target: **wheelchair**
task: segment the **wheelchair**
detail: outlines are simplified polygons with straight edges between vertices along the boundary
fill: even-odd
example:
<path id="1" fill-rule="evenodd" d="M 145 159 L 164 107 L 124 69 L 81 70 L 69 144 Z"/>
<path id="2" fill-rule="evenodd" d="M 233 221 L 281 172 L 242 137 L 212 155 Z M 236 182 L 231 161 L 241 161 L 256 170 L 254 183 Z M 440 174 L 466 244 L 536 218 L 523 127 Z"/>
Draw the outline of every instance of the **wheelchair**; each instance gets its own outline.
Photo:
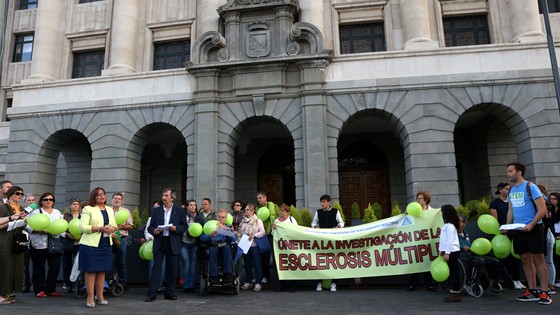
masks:
<path id="1" fill-rule="evenodd" d="M 466 291 L 469 295 L 477 298 L 482 296 L 487 289 L 491 287 L 493 290 L 494 294 L 500 294 L 503 288 L 499 281 L 502 274 L 505 279 L 510 278 L 505 267 L 500 261 L 492 257 L 487 257 L 486 259 L 491 259 L 485 263 L 485 258 L 478 256 L 472 256 L 462 253 L 458 262 L 459 277 L 461 285 L 460 287 Z M 451 289 L 451 279 L 449 278 L 446 280 L 437 284 L 439 288 L 446 293 L 449 293 Z M 495 263 L 497 268 L 494 277 L 490 277 L 486 267 L 490 263 Z"/>
<path id="2" fill-rule="evenodd" d="M 226 242 L 219 242 L 214 244 L 202 242 L 199 248 L 199 261 L 201 270 L 200 289 L 200 295 L 204 296 L 212 292 L 228 292 L 234 295 L 238 295 L 240 291 L 240 285 L 239 278 L 235 266 L 235 258 L 237 254 L 237 243 L 233 242 L 229 244 Z M 219 273 L 217 281 L 211 281 L 209 274 L 209 247 L 219 247 L 228 246 L 232 252 L 232 259 L 231 263 L 233 268 L 232 280 L 228 281 L 225 276 L 222 269 L 222 259 L 220 256 L 218 263 L 218 271 Z"/>
<path id="3" fill-rule="evenodd" d="M 104 287 L 103 292 L 109 292 L 116 297 L 121 296 L 124 292 L 124 285 L 119 282 L 118 278 L 118 274 L 115 267 L 113 266 L 114 271 L 112 278 L 108 280 L 106 279 L 104 283 Z M 87 292 L 85 284 L 85 277 L 83 272 L 79 272 L 74 282 L 75 282 L 76 289 L 74 292 L 76 298 L 84 298 L 87 296 Z M 79 253 L 74 260 L 73 266 L 73 270 L 78 270 L 79 260 Z"/>
<path id="4" fill-rule="evenodd" d="M 505 279 L 503 280 L 511 279 L 503 263 L 494 257 L 486 256 L 468 256 L 464 261 L 467 268 L 467 276 L 464 288 L 467 293 L 472 296 L 477 298 L 482 296 L 486 290 L 491 289 L 491 293 L 495 295 L 501 294 L 503 290 L 500 280 Z M 488 271 L 494 269 L 492 273 Z"/>

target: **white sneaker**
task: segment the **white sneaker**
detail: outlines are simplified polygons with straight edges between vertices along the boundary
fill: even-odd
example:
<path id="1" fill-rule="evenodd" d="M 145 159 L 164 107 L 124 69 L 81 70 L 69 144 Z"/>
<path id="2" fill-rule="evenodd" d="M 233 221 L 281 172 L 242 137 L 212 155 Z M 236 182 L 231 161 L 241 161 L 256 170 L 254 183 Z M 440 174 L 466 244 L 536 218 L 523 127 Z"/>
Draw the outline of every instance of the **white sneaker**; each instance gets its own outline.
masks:
<path id="1" fill-rule="evenodd" d="M 253 290 L 257 292 L 261 290 L 262 288 L 261 284 L 257 284 L 255 285 Z"/>
<path id="2" fill-rule="evenodd" d="M 322 291 L 322 284 L 320 281 L 317 285 L 316 290 L 318 292 Z"/>
<path id="3" fill-rule="evenodd" d="M 241 289 L 244 290 L 252 289 L 253 288 L 253 284 L 249 283 L 244 283 L 242 287 L 241 285 Z"/>
<path id="4" fill-rule="evenodd" d="M 526 287 L 518 280 L 513 282 L 515 283 L 515 289 L 522 290 L 526 289 Z"/>
<path id="5" fill-rule="evenodd" d="M 264 278 L 263 276 L 261 283 L 266 284 L 268 283 L 267 278 Z"/>
<path id="6" fill-rule="evenodd" d="M 333 283 L 331 283 L 330 291 L 332 292 L 336 292 L 337 290 L 336 285 L 333 281 Z"/>

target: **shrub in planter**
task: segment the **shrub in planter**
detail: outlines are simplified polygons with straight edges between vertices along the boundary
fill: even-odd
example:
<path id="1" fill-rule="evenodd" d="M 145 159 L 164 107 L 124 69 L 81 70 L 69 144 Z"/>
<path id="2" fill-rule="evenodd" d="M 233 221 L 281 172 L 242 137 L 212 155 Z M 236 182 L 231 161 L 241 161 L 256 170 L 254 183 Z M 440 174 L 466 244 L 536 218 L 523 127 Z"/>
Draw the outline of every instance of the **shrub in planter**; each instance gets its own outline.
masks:
<path id="1" fill-rule="evenodd" d="M 353 204 L 352 202 L 351 208 L 352 214 L 352 218 L 353 220 L 357 220 L 361 219 L 361 212 L 359 206 L 355 201 Z"/>
<path id="2" fill-rule="evenodd" d="M 396 200 L 393 204 L 391 214 L 391 216 L 399 215 L 402 214 L 402 211 L 398 202 Z"/>

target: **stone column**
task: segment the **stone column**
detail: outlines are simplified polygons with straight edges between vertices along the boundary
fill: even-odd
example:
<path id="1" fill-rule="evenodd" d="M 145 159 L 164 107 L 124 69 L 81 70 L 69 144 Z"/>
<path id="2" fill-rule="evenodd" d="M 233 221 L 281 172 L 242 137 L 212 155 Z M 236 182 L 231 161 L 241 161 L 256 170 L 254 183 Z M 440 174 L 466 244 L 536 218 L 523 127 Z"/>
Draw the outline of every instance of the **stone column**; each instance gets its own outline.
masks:
<path id="1" fill-rule="evenodd" d="M 300 18 L 302 22 L 307 22 L 315 26 L 320 30 L 323 35 L 325 34 L 324 29 L 325 28 L 324 21 L 324 8 L 322 0 L 300 0 L 299 3 L 301 17 Z"/>
<path id="2" fill-rule="evenodd" d="M 511 42 L 534 42 L 545 41 L 546 37 L 541 27 L 541 23 L 537 1 L 515 0 L 508 0 L 508 4 L 510 15 L 510 23 L 512 31 L 512 37 Z"/>
<path id="3" fill-rule="evenodd" d="M 403 30 L 405 42 L 403 48 L 404 50 L 434 48 L 438 48 L 438 43 L 431 39 L 430 32 L 428 4 L 426 0 L 401 0 L 400 9 L 401 19 L 401 23 Z"/>
<path id="4" fill-rule="evenodd" d="M 218 129 L 217 125 L 218 117 L 218 104 L 209 100 L 200 102 L 196 105 L 195 122 L 195 135 L 194 164 L 194 197 L 198 200 L 208 197 L 213 201 L 215 207 L 219 205 L 218 194 L 218 151 L 217 147 L 218 139 Z"/>
<path id="5" fill-rule="evenodd" d="M 301 196 L 296 195 L 297 202 L 300 207 L 305 207 L 309 209 L 316 209 L 320 204 L 320 196 L 324 194 L 332 194 L 329 190 L 330 185 L 328 160 L 329 161 L 327 140 L 326 107 L 326 103 L 323 86 L 324 78 L 324 68 L 328 65 L 328 61 L 318 60 L 316 61 L 304 62 L 299 65 L 301 70 L 302 84 L 302 106 L 303 143 L 302 147 L 303 151 L 303 162 L 301 166 L 303 170 L 303 206 L 299 202 L 302 198 Z M 299 173 L 298 168 L 295 173 Z"/>
<path id="6" fill-rule="evenodd" d="M 196 32 L 195 34 L 196 38 L 209 31 L 218 31 L 218 22 L 220 17 L 217 11 L 218 8 L 223 5 L 228 1 L 224 0 L 197 0 L 196 28 Z"/>
<path id="7" fill-rule="evenodd" d="M 31 73 L 28 79 L 22 81 L 22 83 L 36 83 L 52 81 L 59 79 L 61 66 L 60 57 L 62 53 L 61 49 L 65 46 L 61 43 L 64 39 L 64 34 L 65 8 L 67 4 L 65 1 L 53 0 L 42 0 L 37 9 L 37 14 L 35 32 L 33 47 L 33 58 L 31 66 Z"/>
<path id="8" fill-rule="evenodd" d="M 139 19 L 139 6 L 135 1 L 123 0 L 114 0 L 114 10 L 112 13 L 111 39 L 109 55 L 109 65 L 108 69 L 102 71 L 102 75 L 108 75 L 132 73 L 136 71 L 135 68 L 138 47 L 137 46 Z"/>
<path id="9" fill-rule="evenodd" d="M 459 205 L 459 191 L 452 130 L 447 133 L 433 131 L 439 128 L 445 129 L 443 126 L 435 127 L 442 124 L 435 119 L 433 121 L 425 122 L 432 119 L 425 117 L 420 117 L 407 126 L 407 130 L 422 130 L 417 132 L 410 134 L 404 148 L 405 168 L 407 183 L 407 188 L 408 202 L 414 201 L 416 192 L 423 190 L 431 193 L 432 207 L 438 208 L 445 204 Z M 430 130 L 424 127 L 429 125 L 433 126 Z"/>

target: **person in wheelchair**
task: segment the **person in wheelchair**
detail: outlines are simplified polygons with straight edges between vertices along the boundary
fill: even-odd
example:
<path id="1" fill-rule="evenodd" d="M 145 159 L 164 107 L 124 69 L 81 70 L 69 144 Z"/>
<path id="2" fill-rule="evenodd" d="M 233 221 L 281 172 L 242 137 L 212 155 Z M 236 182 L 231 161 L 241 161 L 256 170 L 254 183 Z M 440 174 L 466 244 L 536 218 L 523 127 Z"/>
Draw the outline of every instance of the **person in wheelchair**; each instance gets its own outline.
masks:
<path id="1" fill-rule="evenodd" d="M 230 246 L 231 243 L 236 241 L 235 236 L 232 232 L 231 227 L 225 224 L 225 221 L 227 217 L 227 210 L 220 208 L 216 214 L 216 219 L 218 222 L 216 231 L 209 235 L 205 234 L 201 235 L 200 240 L 208 244 L 208 256 L 210 284 L 217 284 L 220 282 L 219 273 L 219 260 L 222 264 L 222 270 L 225 282 L 225 284 L 229 284 L 233 283 L 233 267 L 232 250 Z"/>
<path id="2" fill-rule="evenodd" d="M 491 293 L 495 295 L 502 293 L 502 288 L 498 281 L 498 270 L 500 262 L 497 258 L 489 256 L 480 256 L 470 251 L 471 241 L 468 234 L 464 227 L 467 225 L 467 220 L 465 216 L 461 214 L 458 214 L 460 229 L 457 231 L 461 250 L 460 257 L 459 258 L 464 265 L 467 271 L 467 274 L 471 274 L 471 268 L 477 268 L 481 267 L 484 268 L 482 272 L 476 273 L 484 289 L 487 288 L 490 283 L 492 286 Z M 484 276 L 488 277 L 485 279 L 480 279 Z"/>

